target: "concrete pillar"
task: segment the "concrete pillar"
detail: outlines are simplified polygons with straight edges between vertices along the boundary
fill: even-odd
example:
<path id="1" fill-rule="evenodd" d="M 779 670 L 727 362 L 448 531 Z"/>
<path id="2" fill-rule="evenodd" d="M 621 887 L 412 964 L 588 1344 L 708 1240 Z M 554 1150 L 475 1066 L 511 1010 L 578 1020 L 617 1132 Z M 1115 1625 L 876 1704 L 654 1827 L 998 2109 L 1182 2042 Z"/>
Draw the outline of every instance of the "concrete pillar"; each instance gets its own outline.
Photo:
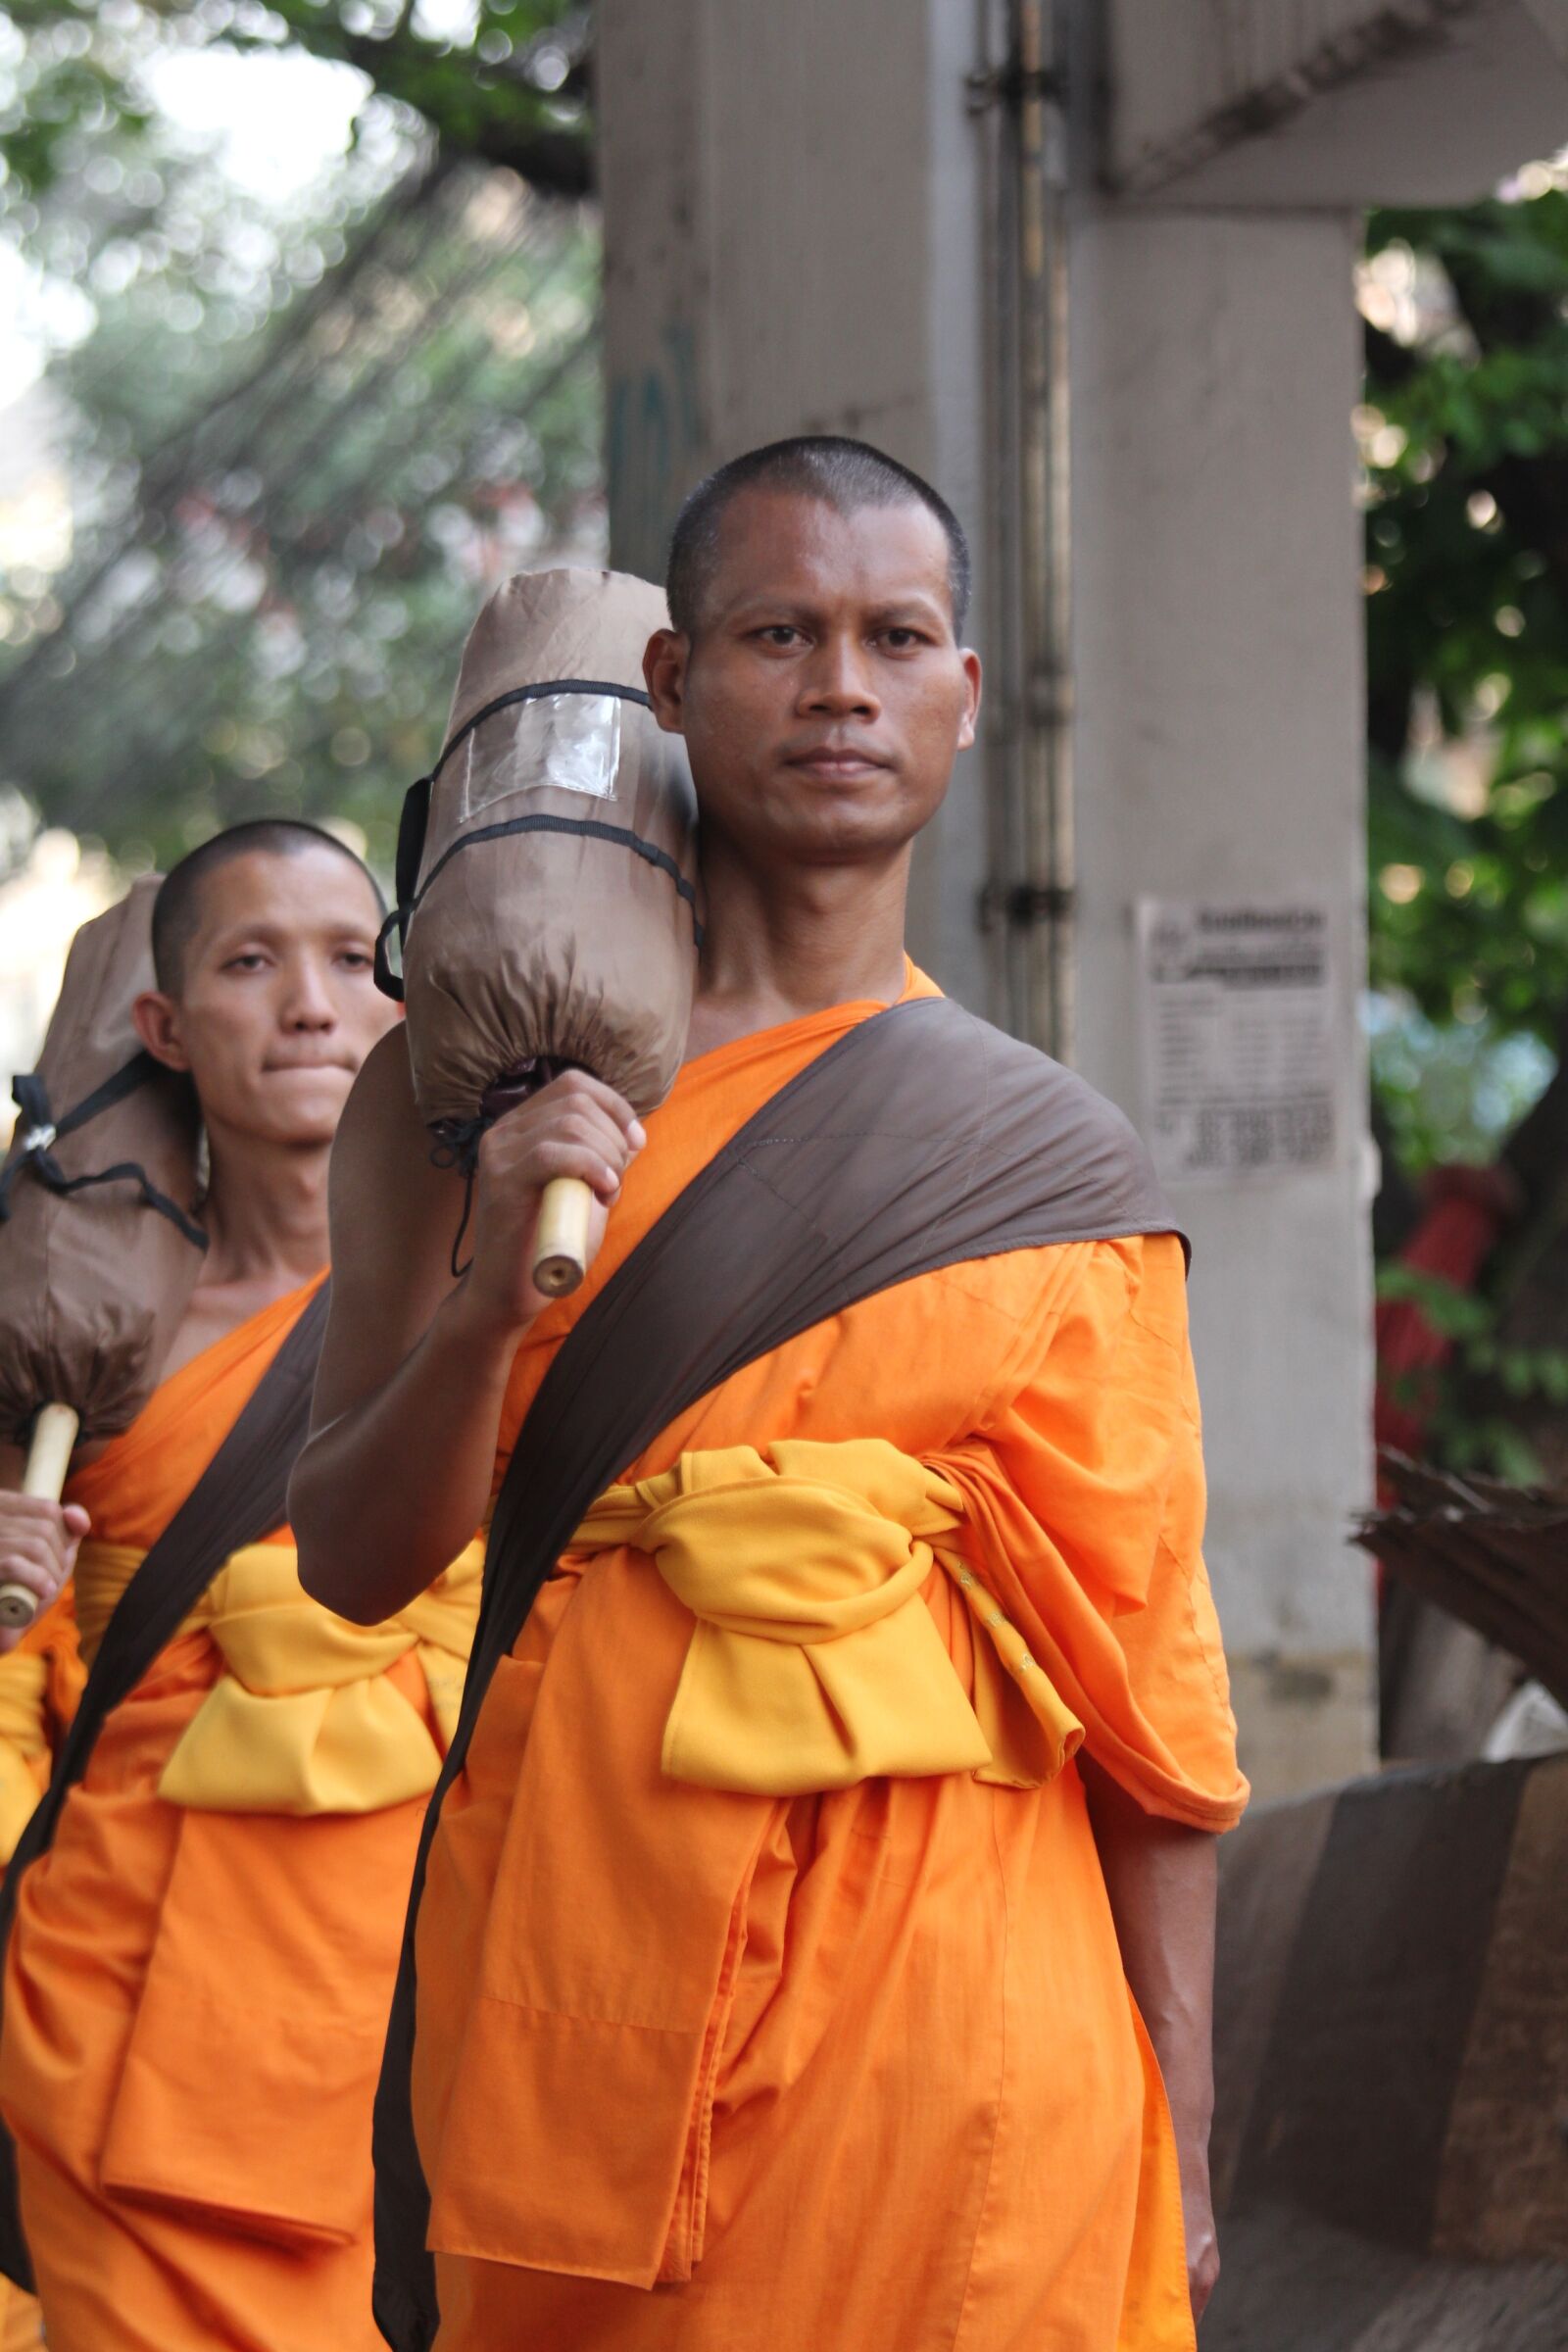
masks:
<path id="1" fill-rule="evenodd" d="M 973 62 L 969 9 L 951 0 L 605 0 L 596 15 L 596 83 L 606 241 L 607 456 L 612 547 L 617 564 L 660 577 L 668 530 L 681 497 L 709 468 L 749 446 L 802 430 L 842 431 L 871 439 L 938 482 L 976 538 L 984 501 L 984 285 L 976 128 L 966 109 L 965 77 Z M 914 888 L 913 948 L 966 1003 L 989 1006 L 988 950 L 973 917 L 987 863 L 980 760 L 969 758 L 921 854 Z M 983 582 L 971 630 L 983 645 L 987 621 Z"/>
<path id="2" fill-rule="evenodd" d="M 1345 1541 L 1352 1510 L 1368 1497 L 1371 1349 L 1362 1068 L 1354 1022 L 1362 925 L 1360 609 L 1349 428 L 1357 367 L 1349 207 L 1182 217 L 1120 209 L 1085 189 L 1071 228 L 1077 815 L 1079 839 L 1078 1061 L 1090 1079 L 1141 1115 L 1133 908 L 1137 898 L 1322 896 L 1334 908 L 1340 979 L 1341 1150 L 1334 1169 L 1180 1199 L 1198 1249 L 1192 1297 L 1211 1468 L 1211 1561 L 1234 1662 L 1247 1764 L 1265 1793 L 1304 1788 L 1371 1761 L 1372 1629 L 1368 1571 Z M 652 569 L 679 496 L 712 462 L 774 434 L 812 428 L 860 432 L 934 476 L 986 550 L 987 287 L 998 266 L 984 232 L 985 136 L 965 89 L 985 10 L 938 0 L 601 0 L 597 67 L 607 244 L 607 347 L 612 524 L 616 561 Z M 977 921 L 990 824 L 982 764 L 966 761 L 920 867 L 910 943 L 950 991 L 996 1013 L 995 953 Z M 984 570 L 973 635 L 983 652 L 999 621 Z"/>
<path id="3" fill-rule="evenodd" d="M 1259 1789 L 1275 1793 L 1360 1769 L 1373 1755 L 1371 1582 L 1364 1557 L 1347 1549 L 1348 1521 L 1370 1492 L 1370 1276 L 1363 1064 L 1354 999 L 1363 967 L 1362 632 L 1348 413 L 1357 396 L 1360 325 L 1350 297 L 1353 224 L 1348 215 L 1148 215 L 1086 202 L 1077 217 L 1072 263 L 1079 942 L 1078 1058 L 1086 1073 L 1137 1115 L 1142 1091 L 1133 911 L 1139 896 L 1247 903 L 1318 898 L 1336 910 L 1341 1150 L 1336 1167 L 1257 1182 L 1171 1190 L 1196 1248 L 1190 1303 L 1203 1398 L 1211 1496 L 1208 1548 L 1250 1771 Z"/>

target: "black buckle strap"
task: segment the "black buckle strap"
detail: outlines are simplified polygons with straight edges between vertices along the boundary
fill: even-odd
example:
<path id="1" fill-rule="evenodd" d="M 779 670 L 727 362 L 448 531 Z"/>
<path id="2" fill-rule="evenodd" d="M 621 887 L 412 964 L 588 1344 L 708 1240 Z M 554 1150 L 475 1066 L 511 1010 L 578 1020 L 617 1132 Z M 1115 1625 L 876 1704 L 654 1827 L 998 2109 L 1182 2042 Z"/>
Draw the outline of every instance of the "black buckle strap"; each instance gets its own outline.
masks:
<path id="1" fill-rule="evenodd" d="M 143 1203 L 168 1218 L 192 1245 L 205 1252 L 210 1237 L 168 1196 L 153 1184 L 140 1163 L 123 1161 L 98 1171 L 68 1178 L 52 1148 L 159 1074 L 162 1065 L 142 1050 L 58 1119 L 54 1118 L 45 1080 L 40 1073 L 18 1074 L 12 1088 L 21 1115 L 19 1153 L 0 1171 L 0 1224 L 10 1219 L 14 1188 L 24 1171 L 62 1198 L 101 1185 L 127 1180 L 137 1184 Z"/>

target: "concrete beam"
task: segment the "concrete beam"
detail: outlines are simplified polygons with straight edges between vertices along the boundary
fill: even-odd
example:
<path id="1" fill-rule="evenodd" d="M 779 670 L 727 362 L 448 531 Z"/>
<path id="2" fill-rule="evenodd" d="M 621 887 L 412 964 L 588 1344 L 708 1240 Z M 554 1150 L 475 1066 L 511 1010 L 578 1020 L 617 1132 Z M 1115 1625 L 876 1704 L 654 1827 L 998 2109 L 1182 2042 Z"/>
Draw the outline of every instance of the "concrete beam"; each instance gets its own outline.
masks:
<path id="1" fill-rule="evenodd" d="M 1561 0 L 1109 0 L 1103 11 L 1106 86 L 1103 181 L 1116 194 L 1206 208 L 1363 207 L 1371 203 L 1439 204 L 1472 201 L 1522 163 L 1568 143 L 1568 6 Z"/>

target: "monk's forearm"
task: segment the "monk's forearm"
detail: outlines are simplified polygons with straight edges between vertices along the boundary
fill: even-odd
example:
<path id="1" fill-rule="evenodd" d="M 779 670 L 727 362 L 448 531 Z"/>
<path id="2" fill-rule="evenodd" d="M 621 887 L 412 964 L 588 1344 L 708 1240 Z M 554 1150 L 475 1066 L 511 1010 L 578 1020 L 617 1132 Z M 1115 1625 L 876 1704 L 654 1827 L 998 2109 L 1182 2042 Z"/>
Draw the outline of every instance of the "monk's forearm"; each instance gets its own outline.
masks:
<path id="1" fill-rule="evenodd" d="M 358 1623 L 376 1623 L 405 1606 L 430 1584 L 470 1540 L 488 1508 L 500 1416 L 519 1334 L 474 1312 L 465 1290 L 444 1302 L 421 1341 L 383 1385 L 314 1434 L 294 1471 L 289 1510 L 305 1588 L 327 1606 Z"/>
<path id="2" fill-rule="evenodd" d="M 1125 1973 L 1160 2066 L 1181 2166 L 1195 2301 L 1200 2310 L 1217 2269 L 1208 2192 L 1207 2150 L 1213 2101 L 1212 2008 L 1216 1892 L 1216 1840 L 1211 1835 L 1146 1814 L 1106 1774 L 1079 1759 Z"/>
<path id="3" fill-rule="evenodd" d="M 1085 1776 L 1092 1820 L 1126 1974 L 1161 2066 L 1172 2110 L 1179 2124 L 1206 2130 L 1212 2101 L 1211 2033 L 1216 1877 L 1214 1837 L 1146 1813 L 1102 1772 L 1091 1766 Z"/>

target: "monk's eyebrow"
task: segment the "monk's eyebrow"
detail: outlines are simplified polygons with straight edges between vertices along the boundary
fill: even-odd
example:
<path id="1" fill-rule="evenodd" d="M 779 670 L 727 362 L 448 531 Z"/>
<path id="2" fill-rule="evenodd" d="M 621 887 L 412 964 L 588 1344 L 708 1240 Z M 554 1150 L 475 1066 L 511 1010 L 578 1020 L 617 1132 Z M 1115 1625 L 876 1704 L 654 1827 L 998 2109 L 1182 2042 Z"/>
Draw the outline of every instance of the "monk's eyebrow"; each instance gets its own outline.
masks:
<path id="1" fill-rule="evenodd" d="M 740 627 L 789 624 L 815 625 L 825 618 L 824 607 L 796 597 L 753 595 L 736 604 L 725 617 L 731 626 Z M 940 600 L 917 590 L 869 608 L 860 614 L 862 625 L 875 629 L 915 624 L 940 627 L 947 624 L 947 612 Z"/>
<path id="2" fill-rule="evenodd" d="M 821 608 L 799 598 L 786 595 L 769 595 L 764 592 L 749 595 L 732 606 L 725 616 L 733 625 L 774 625 L 785 622 L 811 622 L 821 619 Z"/>
<path id="3" fill-rule="evenodd" d="M 228 925 L 214 937 L 211 953 L 229 954 L 248 944 L 272 946 L 299 935 L 297 927 L 258 920 Z M 315 934 L 335 941 L 373 939 L 377 925 L 368 917 L 338 916 Z"/>
<path id="4" fill-rule="evenodd" d="M 248 940 L 270 945 L 283 935 L 279 926 L 259 919 L 248 921 L 237 921 L 225 925 L 213 936 L 212 944 L 215 950 L 229 949 Z"/>
<path id="5" fill-rule="evenodd" d="M 870 625 L 883 628 L 917 623 L 925 625 L 946 625 L 948 615 L 945 607 L 935 599 L 919 593 L 915 593 L 873 609 L 867 616 Z"/>

